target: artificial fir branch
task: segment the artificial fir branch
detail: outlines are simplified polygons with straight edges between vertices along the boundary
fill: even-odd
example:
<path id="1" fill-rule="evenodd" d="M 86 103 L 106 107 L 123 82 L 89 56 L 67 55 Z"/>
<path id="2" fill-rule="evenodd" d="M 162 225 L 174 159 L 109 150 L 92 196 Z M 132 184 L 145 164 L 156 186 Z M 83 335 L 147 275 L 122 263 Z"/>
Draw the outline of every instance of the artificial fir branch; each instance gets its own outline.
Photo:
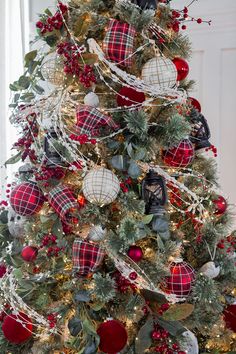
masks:
<path id="1" fill-rule="evenodd" d="M 100 273 L 96 273 L 98 274 L 94 274 L 93 279 L 92 286 L 92 290 L 89 292 L 99 301 L 104 302 L 108 302 L 113 299 L 116 295 L 115 285 L 115 281 L 107 273 L 105 277 Z"/>

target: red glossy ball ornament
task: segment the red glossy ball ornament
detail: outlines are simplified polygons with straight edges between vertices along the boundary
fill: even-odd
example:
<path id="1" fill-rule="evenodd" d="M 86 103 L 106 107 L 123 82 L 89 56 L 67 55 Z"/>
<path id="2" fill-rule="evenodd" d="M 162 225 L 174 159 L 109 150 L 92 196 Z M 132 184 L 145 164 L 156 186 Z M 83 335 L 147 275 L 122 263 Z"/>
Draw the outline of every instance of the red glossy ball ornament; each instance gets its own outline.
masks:
<path id="1" fill-rule="evenodd" d="M 143 259 L 143 252 L 141 247 L 137 246 L 133 245 L 135 246 L 131 246 L 128 251 L 128 255 L 133 261 L 138 263 L 139 262 Z"/>
<path id="2" fill-rule="evenodd" d="M 143 92 L 139 92 L 129 87 L 122 87 L 117 96 L 117 104 L 122 107 L 124 106 L 128 106 L 137 105 L 143 103 L 145 100 L 145 96 Z"/>
<path id="3" fill-rule="evenodd" d="M 138 276 L 136 272 L 131 272 L 129 275 L 129 279 L 134 281 L 135 280 L 136 280 Z"/>
<path id="4" fill-rule="evenodd" d="M 5 338 L 11 343 L 15 344 L 19 344 L 23 343 L 29 339 L 32 335 L 33 326 L 32 323 L 31 319 L 25 314 L 21 312 L 17 315 L 15 315 L 11 314 L 5 317 L 2 326 L 2 330 Z M 19 319 L 21 322 L 16 321 Z"/>
<path id="5" fill-rule="evenodd" d="M 99 349 L 103 352 L 105 353 L 114 354 L 120 352 L 126 345 L 128 339 L 127 332 L 123 324 L 120 322 L 116 320 L 107 320 L 107 321 L 101 324 L 97 330 L 97 334 L 99 335 L 100 339 Z"/>
<path id="6" fill-rule="evenodd" d="M 179 262 L 175 262 L 171 263 L 170 267 L 170 271 L 171 275 L 166 277 L 165 280 L 164 288 L 167 293 L 175 294 L 179 299 L 187 297 L 190 293 L 195 279 L 195 274 L 194 270 L 190 265 L 185 262 L 181 261 Z"/>
<path id="7" fill-rule="evenodd" d="M 230 329 L 236 333 L 236 304 L 231 304 L 233 305 L 229 305 L 224 311 L 224 320 L 227 328 Z"/>
<path id="8" fill-rule="evenodd" d="M 177 81 L 181 81 L 185 79 L 189 73 L 189 66 L 187 62 L 184 59 L 180 58 L 175 58 L 174 57 L 173 62 L 176 67 L 177 71 Z"/>
<path id="9" fill-rule="evenodd" d="M 42 207 L 44 202 L 44 197 L 41 191 L 36 184 L 35 184 L 31 182 L 25 182 L 15 187 L 15 189 L 11 192 L 10 199 L 10 203 L 14 211 L 18 214 L 22 216 L 28 216 L 36 214 Z"/>
<path id="10" fill-rule="evenodd" d="M 6 268 L 5 264 L 0 264 L 0 278 L 1 278 L 5 275 L 7 271 L 7 266 Z"/>
<path id="11" fill-rule="evenodd" d="M 192 97 L 188 97 L 188 101 L 194 108 L 200 112 L 201 112 L 201 105 L 198 100 Z"/>
<path id="12" fill-rule="evenodd" d="M 180 145 L 171 148 L 162 152 L 162 157 L 164 164 L 171 167 L 182 168 L 187 167 L 193 161 L 194 157 L 194 147 L 190 140 L 188 139 L 184 139 L 178 144 Z"/>
<path id="13" fill-rule="evenodd" d="M 35 247 L 31 246 L 27 246 L 25 247 L 24 247 L 21 253 L 21 255 L 24 261 L 29 262 L 29 263 L 34 262 L 37 257 L 38 253 L 38 249 Z"/>
<path id="14" fill-rule="evenodd" d="M 227 202 L 224 197 L 220 196 L 215 200 L 213 200 L 213 203 L 215 207 L 215 214 L 218 215 L 222 215 L 226 212 L 227 208 L 228 207 Z"/>

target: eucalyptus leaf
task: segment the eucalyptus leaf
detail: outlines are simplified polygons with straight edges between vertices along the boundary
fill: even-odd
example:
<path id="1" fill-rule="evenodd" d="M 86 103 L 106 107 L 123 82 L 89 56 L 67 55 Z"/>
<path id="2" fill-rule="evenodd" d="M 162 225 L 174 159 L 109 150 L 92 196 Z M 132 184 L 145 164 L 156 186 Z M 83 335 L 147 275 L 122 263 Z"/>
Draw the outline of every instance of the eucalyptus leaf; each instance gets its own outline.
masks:
<path id="1" fill-rule="evenodd" d="M 81 332 L 82 328 L 82 323 L 80 319 L 76 317 L 74 317 L 70 319 L 68 323 L 68 327 L 71 335 L 75 337 L 76 336 Z"/>
<path id="2" fill-rule="evenodd" d="M 178 322 L 176 321 L 167 321 L 162 318 L 158 317 L 156 319 L 159 325 L 166 330 L 172 335 L 175 336 L 175 337 L 180 335 L 186 331 L 186 328 Z"/>
<path id="3" fill-rule="evenodd" d="M 136 179 L 141 175 L 141 171 L 140 167 L 136 164 L 136 162 L 132 160 L 130 163 L 130 165 L 128 169 L 128 172 L 129 176 L 135 179 Z"/>
<path id="4" fill-rule="evenodd" d="M 142 222 L 146 225 L 147 225 L 151 222 L 153 218 L 153 214 L 149 214 L 151 215 L 145 215 L 142 220 Z"/>
<path id="5" fill-rule="evenodd" d="M 90 300 L 90 296 L 88 292 L 84 290 L 80 290 L 82 291 L 79 291 L 75 294 L 74 299 L 77 302 L 89 302 Z"/>
<path id="6" fill-rule="evenodd" d="M 122 156 L 123 155 L 115 155 L 117 156 L 113 156 L 110 162 L 113 168 L 114 168 L 121 171 L 127 170 L 128 167 L 127 158 Z"/>
<path id="7" fill-rule="evenodd" d="M 31 82 L 29 77 L 23 75 L 19 78 L 18 83 L 18 85 L 23 89 L 27 89 L 30 85 Z"/>
<path id="8" fill-rule="evenodd" d="M 142 354 L 151 346 L 152 342 L 151 332 L 153 331 L 153 319 L 150 317 L 149 317 L 146 322 L 141 328 L 138 333 L 137 338 L 135 342 L 135 353 L 138 354 Z"/>
<path id="9" fill-rule="evenodd" d="M 5 162 L 5 166 L 8 165 L 14 164 L 20 161 L 21 159 L 21 152 L 18 152 L 18 153 L 10 158 Z"/>
<path id="10" fill-rule="evenodd" d="M 25 61 L 25 66 L 28 67 L 30 62 L 31 62 L 36 58 L 37 54 L 37 50 L 34 50 L 26 54 L 24 59 Z"/>

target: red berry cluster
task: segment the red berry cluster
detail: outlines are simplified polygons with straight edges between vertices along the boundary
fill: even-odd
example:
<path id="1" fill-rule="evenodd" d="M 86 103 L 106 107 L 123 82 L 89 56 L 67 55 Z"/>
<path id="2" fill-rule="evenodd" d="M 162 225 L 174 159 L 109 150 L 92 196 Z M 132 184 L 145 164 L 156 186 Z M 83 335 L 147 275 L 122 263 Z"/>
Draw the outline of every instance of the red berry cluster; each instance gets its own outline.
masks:
<path id="1" fill-rule="evenodd" d="M 96 83 L 96 78 L 94 74 L 93 67 L 89 65 L 86 64 L 82 66 L 80 62 L 79 61 L 81 58 L 81 53 L 76 45 L 70 42 L 63 42 L 57 45 L 57 52 L 58 54 L 63 56 L 64 58 L 64 72 L 69 75 L 74 75 L 78 77 L 80 82 L 81 83 L 87 88 L 88 88 L 93 84 L 91 83 Z"/>
<path id="2" fill-rule="evenodd" d="M 94 145 L 96 145 L 97 141 L 96 139 L 90 139 L 87 134 L 83 134 L 79 135 L 71 134 L 70 137 L 70 139 L 76 141 L 80 143 L 80 145 L 84 145 L 85 144 L 90 143 Z"/>
<path id="3" fill-rule="evenodd" d="M 46 253 L 48 257 L 59 257 L 60 253 L 60 252 L 64 250 L 64 248 L 56 246 L 57 241 L 57 237 L 54 235 L 50 235 L 50 234 L 44 236 L 41 242 L 41 244 L 40 248 L 48 247 L 47 251 Z"/>
<path id="4" fill-rule="evenodd" d="M 136 286 L 133 284 L 128 280 L 124 277 L 123 277 L 119 271 L 115 271 L 113 274 L 113 277 L 116 283 L 116 287 L 119 292 L 122 293 L 126 293 L 131 289 L 132 289 L 134 293 L 136 290 Z"/>
<path id="5" fill-rule="evenodd" d="M 169 183 L 167 184 L 169 191 L 169 199 L 171 204 L 176 206 L 180 208 L 183 204 L 182 200 L 181 199 L 181 195 L 179 189 L 172 184 L 173 183 Z"/>
<path id="6" fill-rule="evenodd" d="M 37 137 L 39 132 L 37 123 L 36 114 L 37 113 L 30 113 L 26 118 L 27 123 L 23 130 L 23 137 L 21 138 L 14 144 L 14 148 L 16 148 L 19 150 L 23 150 L 22 159 L 23 162 L 29 155 L 30 160 L 34 162 L 37 161 L 37 157 L 34 149 L 31 148 L 35 138 Z"/>
<path id="7" fill-rule="evenodd" d="M 206 23 L 211 24 L 211 21 L 204 21 L 200 18 L 195 19 L 194 17 L 189 16 L 189 11 L 188 7 L 185 6 L 183 10 L 173 10 L 171 13 L 171 17 L 169 25 L 168 23 L 168 28 L 172 29 L 174 32 L 178 33 L 180 29 L 180 25 L 182 24 L 181 29 L 186 31 L 187 27 L 183 22 L 190 21 L 195 22 L 199 24 Z"/>
<path id="8" fill-rule="evenodd" d="M 59 180 L 65 177 L 65 171 L 64 169 L 60 167 L 50 168 L 44 165 L 45 166 L 42 166 L 41 170 L 36 172 L 35 175 L 36 180 L 39 181 L 47 181 L 51 179 L 54 179 Z M 46 183 L 43 185 L 46 187 L 50 184 Z"/>
<path id="9" fill-rule="evenodd" d="M 60 2 L 58 5 L 58 11 L 52 16 L 46 17 L 44 14 L 43 16 L 40 21 L 39 20 L 36 24 L 36 27 L 40 30 L 40 34 L 43 35 L 49 32 L 53 32 L 55 30 L 59 30 L 62 28 L 63 24 L 63 15 L 65 15 L 67 13 L 68 9 L 68 7 Z"/>
<path id="10" fill-rule="evenodd" d="M 207 151 L 205 152 L 212 151 L 214 155 L 214 157 L 215 157 L 219 156 L 217 154 L 217 148 L 213 145 L 212 145 L 204 150 Z"/>
<path id="11" fill-rule="evenodd" d="M 49 323 L 50 328 L 54 328 L 55 327 L 57 323 L 57 319 L 58 313 L 52 313 L 47 316 L 47 321 L 48 319 Z"/>
<path id="12" fill-rule="evenodd" d="M 155 323 L 153 333 L 152 331 L 151 336 L 154 342 L 157 342 L 157 344 L 155 348 L 154 347 L 155 352 L 159 353 L 168 354 L 186 354 L 186 352 L 180 350 L 179 344 L 178 343 L 174 343 L 172 344 L 169 342 L 170 336 L 169 332 L 167 330 L 163 329 L 157 324 L 156 325 Z"/>
<path id="13" fill-rule="evenodd" d="M 227 254 L 228 253 L 232 253 L 236 252 L 236 236 L 232 235 L 231 235 L 224 239 L 221 239 L 217 246 L 220 249 L 226 249 Z"/>
<path id="14" fill-rule="evenodd" d="M 42 240 L 41 243 L 41 248 L 43 248 L 43 247 L 51 245 L 56 244 L 57 240 L 57 237 L 56 236 L 52 234 L 53 235 L 48 234 L 50 235 L 45 235 Z"/>
<path id="15" fill-rule="evenodd" d="M 123 182 L 120 183 L 120 187 L 124 193 L 127 193 L 129 190 L 129 188 L 132 184 L 132 180 L 130 177 L 128 178 Z"/>

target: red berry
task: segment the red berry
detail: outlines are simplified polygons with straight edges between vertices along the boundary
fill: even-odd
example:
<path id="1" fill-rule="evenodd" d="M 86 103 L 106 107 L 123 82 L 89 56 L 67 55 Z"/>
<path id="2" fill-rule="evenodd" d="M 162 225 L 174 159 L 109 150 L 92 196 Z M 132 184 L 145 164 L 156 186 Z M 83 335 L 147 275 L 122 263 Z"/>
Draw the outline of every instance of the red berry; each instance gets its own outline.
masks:
<path id="1" fill-rule="evenodd" d="M 186 30 L 187 28 L 187 26 L 186 25 L 182 25 L 182 30 Z"/>
<path id="2" fill-rule="evenodd" d="M 39 20 L 36 24 L 36 27 L 40 29 L 42 29 L 44 26 L 44 24 L 40 21 Z"/>
<path id="3" fill-rule="evenodd" d="M 200 18 L 198 18 L 197 21 L 198 24 L 201 24 L 202 23 L 202 19 Z"/>

